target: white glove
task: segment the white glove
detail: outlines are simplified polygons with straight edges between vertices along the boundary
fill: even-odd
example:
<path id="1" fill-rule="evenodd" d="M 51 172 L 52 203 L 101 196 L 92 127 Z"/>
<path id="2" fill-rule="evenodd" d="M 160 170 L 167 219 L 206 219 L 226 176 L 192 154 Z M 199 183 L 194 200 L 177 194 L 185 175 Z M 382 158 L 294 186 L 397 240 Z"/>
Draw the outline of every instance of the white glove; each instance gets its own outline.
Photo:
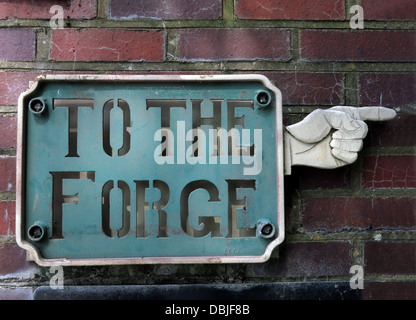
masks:
<path id="1" fill-rule="evenodd" d="M 369 129 L 364 121 L 368 120 L 375 121 L 383 121 L 392 119 L 397 115 L 394 110 L 382 107 L 360 107 L 336 106 L 326 110 L 319 109 L 315 110 L 304 119 L 297 123 L 286 127 L 285 138 L 285 174 L 290 174 L 292 165 L 302 165 L 328 169 L 340 167 L 355 162 L 358 156 L 358 152 L 362 149 L 363 141 Z"/>

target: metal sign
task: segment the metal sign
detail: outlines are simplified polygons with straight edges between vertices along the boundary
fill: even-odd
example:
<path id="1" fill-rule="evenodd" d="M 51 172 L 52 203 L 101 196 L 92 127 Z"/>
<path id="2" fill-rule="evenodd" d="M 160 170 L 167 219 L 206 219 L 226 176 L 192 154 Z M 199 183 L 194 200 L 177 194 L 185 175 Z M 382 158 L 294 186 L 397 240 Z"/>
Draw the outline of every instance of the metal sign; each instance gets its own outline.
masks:
<path id="1" fill-rule="evenodd" d="M 280 91 L 262 75 L 156 76 L 48 75 L 37 78 L 31 88 L 19 97 L 17 189 L 17 241 L 39 265 L 96 265 L 119 264 L 263 262 L 269 258 L 273 249 L 284 240 L 282 109 Z"/>

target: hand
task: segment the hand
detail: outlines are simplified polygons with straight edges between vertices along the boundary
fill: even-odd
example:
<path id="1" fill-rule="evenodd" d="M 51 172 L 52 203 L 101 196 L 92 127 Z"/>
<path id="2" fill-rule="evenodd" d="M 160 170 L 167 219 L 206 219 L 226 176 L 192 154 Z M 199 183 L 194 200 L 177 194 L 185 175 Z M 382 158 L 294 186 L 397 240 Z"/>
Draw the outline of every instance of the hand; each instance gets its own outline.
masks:
<path id="1" fill-rule="evenodd" d="M 323 168 L 335 168 L 353 163 L 358 158 L 358 152 L 362 149 L 363 141 L 369 129 L 364 121 L 368 120 L 375 121 L 383 121 L 392 119 L 397 115 L 394 110 L 382 107 L 362 107 L 358 108 L 343 106 L 336 106 L 326 110 L 318 109 L 309 114 L 306 118 L 299 122 L 290 126 L 286 127 L 287 131 L 285 134 L 285 164 L 286 174 L 290 174 L 290 167 L 293 165 L 302 165 Z"/>

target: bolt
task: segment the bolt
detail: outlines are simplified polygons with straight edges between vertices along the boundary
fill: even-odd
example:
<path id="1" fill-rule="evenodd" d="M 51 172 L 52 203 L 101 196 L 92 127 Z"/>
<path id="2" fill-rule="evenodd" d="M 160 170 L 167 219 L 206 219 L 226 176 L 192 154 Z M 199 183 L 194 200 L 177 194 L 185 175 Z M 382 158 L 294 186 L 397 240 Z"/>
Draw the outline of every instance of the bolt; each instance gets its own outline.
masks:
<path id="1" fill-rule="evenodd" d="M 265 91 L 258 91 L 255 97 L 256 104 L 260 107 L 262 108 L 267 106 L 270 104 L 271 100 L 271 96 L 269 92 Z"/>
<path id="2" fill-rule="evenodd" d="M 273 224 L 268 220 L 267 219 L 263 219 L 259 221 L 257 225 L 257 231 L 260 236 L 266 239 L 268 239 L 272 238 L 275 234 L 275 228 Z"/>
<path id="3" fill-rule="evenodd" d="M 273 226 L 269 225 L 271 224 L 267 224 L 263 226 L 261 230 L 261 234 L 265 235 L 266 236 L 270 235 L 271 234 L 273 230 Z"/>
<path id="4" fill-rule="evenodd" d="M 46 112 L 47 109 L 44 101 L 38 98 L 33 98 L 35 99 L 30 100 L 28 105 L 29 109 L 32 113 L 36 115 L 40 115 Z"/>
<path id="5" fill-rule="evenodd" d="M 28 228 L 28 236 L 30 240 L 35 241 L 40 241 L 45 235 L 45 230 L 43 226 L 38 223 L 35 223 L 35 224 Z"/>

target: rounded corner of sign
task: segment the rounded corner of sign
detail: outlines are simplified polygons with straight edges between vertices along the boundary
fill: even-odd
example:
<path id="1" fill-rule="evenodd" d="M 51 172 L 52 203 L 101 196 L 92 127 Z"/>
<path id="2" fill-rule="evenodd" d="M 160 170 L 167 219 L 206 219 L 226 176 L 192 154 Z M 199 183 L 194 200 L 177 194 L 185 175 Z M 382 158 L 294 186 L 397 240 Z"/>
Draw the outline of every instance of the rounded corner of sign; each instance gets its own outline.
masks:
<path id="1" fill-rule="evenodd" d="M 38 250 L 38 249 L 28 242 L 27 242 L 20 237 L 16 237 L 16 242 L 20 248 L 26 250 L 27 256 L 27 260 L 36 262 L 38 265 L 43 266 L 47 266 L 46 260 L 42 258 Z"/>
<path id="2" fill-rule="evenodd" d="M 280 89 L 275 86 L 270 80 L 269 78 L 264 75 L 260 74 L 254 74 L 253 76 L 258 80 L 266 87 L 273 91 L 276 95 L 277 101 L 281 102 L 281 99 L 282 95 Z"/>
<path id="3" fill-rule="evenodd" d="M 284 239 L 284 232 L 281 236 L 280 234 L 279 237 L 275 239 L 272 243 L 270 243 L 265 252 L 261 258 L 258 262 L 261 263 L 267 262 L 270 259 L 273 252 L 279 245 L 283 243 Z"/>
<path id="4" fill-rule="evenodd" d="M 29 82 L 29 86 L 28 89 L 20 94 L 18 101 L 19 108 L 22 109 L 23 105 L 23 100 L 32 93 L 36 90 L 40 82 L 44 80 L 46 76 L 44 75 L 40 75 L 42 76 L 37 76 L 34 80 Z"/>

